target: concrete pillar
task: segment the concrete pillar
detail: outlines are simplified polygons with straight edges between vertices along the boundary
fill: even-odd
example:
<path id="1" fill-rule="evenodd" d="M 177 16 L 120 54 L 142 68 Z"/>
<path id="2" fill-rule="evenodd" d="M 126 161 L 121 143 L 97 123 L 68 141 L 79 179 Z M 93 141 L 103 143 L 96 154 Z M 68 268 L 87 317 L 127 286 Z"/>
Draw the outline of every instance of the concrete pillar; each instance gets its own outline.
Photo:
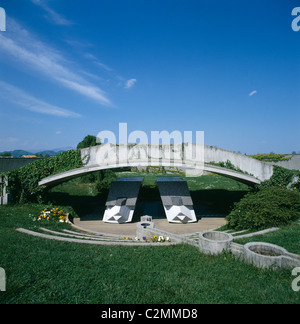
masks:
<path id="1" fill-rule="evenodd" d="M 7 205 L 8 201 L 8 195 L 6 189 L 6 188 L 8 185 L 8 181 L 7 176 L 0 176 L 0 205 Z"/>

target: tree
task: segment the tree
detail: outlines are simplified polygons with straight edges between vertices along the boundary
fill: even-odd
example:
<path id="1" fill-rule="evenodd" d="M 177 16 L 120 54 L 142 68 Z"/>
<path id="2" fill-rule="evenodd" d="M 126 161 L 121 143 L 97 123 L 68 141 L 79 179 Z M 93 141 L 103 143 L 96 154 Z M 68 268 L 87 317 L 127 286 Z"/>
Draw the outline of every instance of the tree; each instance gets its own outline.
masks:
<path id="1" fill-rule="evenodd" d="M 83 183 L 96 183 L 96 187 L 99 193 L 101 191 L 109 189 L 110 185 L 112 181 L 116 180 L 117 177 L 115 173 L 111 170 L 101 170 L 103 171 L 99 171 L 91 173 L 81 177 Z M 100 139 L 95 136 L 89 135 L 88 135 L 77 145 L 77 149 L 81 149 L 98 145 L 102 145 Z"/>
<path id="2" fill-rule="evenodd" d="M 0 154 L 0 156 L 5 157 L 11 157 L 12 155 L 12 153 L 10 152 L 7 152 Z"/>
<path id="3" fill-rule="evenodd" d="M 95 136 L 89 135 L 88 135 L 77 145 L 77 149 L 81 149 L 98 145 L 101 145 L 101 143 L 100 139 Z"/>

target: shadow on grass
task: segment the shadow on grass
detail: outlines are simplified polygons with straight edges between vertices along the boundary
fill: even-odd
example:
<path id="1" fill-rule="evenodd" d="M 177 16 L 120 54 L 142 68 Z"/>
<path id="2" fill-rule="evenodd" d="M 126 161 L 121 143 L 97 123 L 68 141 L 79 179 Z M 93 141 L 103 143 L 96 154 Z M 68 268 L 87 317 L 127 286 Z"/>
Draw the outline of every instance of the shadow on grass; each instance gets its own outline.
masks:
<path id="1" fill-rule="evenodd" d="M 245 190 L 246 191 L 237 191 L 221 189 L 205 189 L 203 190 L 199 190 L 191 191 L 191 195 L 194 205 L 199 206 L 206 208 L 211 209 L 217 213 L 221 214 L 228 215 L 232 209 L 235 203 L 241 200 L 249 191 Z"/>
<path id="2" fill-rule="evenodd" d="M 92 213 L 98 208 L 105 205 L 106 200 L 108 195 L 108 190 L 106 190 L 101 193 L 95 196 L 81 195 L 74 195 L 64 192 L 48 192 L 46 199 L 49 202 L 55 205 L 66 206 L 71 206 L 76 214 L 75 216 L 82 217 L 88 214 Z"/>

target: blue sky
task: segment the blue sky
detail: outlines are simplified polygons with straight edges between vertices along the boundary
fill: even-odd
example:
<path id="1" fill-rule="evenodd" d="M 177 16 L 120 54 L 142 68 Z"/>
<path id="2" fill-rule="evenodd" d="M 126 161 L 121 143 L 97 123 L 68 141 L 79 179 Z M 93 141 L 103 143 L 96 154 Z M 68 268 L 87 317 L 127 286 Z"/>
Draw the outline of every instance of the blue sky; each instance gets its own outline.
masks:
<path id="1" fill-rule="evenodd" d="M 118 134 L 119 123 L 128 123 L 128 132 L 142 130 L 150 136 L 150 131 L 205 131 L 205 144 L 249 154 L 274 152 L 279 153 L 299 152 L 300 82 L 300 33 L 292 30 L 291 25 L 294 18 L 291 14 L 294 7 L 300 6 L 300 2 L 292 0 L 231 0 L 84 0 L 0 0 L 0 6 L 7 10 L 6 32 L 0 32 L 0 151 L 19 149 L 34 151 L 70 146 L 74 147 L 88 134 L 95 135 L 104 130 L 110 130 Z"/>

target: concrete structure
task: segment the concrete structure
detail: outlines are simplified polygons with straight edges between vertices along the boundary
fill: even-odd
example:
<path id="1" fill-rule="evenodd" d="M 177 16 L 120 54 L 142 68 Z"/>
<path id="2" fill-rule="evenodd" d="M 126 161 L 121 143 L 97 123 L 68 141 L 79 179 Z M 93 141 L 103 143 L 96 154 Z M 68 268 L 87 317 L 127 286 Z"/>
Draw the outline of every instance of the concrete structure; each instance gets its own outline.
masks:
<path id="1" fill-rule="evenodd" d="M 150 236 L 146 234 L 148 234 L 148 232 L 145 233 L 145 229 L 154 229 L 154 227 L 155 227 L 151 216 L 142 216 L 140 221 L 136 226 L 136 236 L 139 240 L 143 240 L 143 238 L 150 239 Z"/>
<path id="2" fill-rule="evenodd" d="M 270 179 L 273 173 L 273 166 L 254 159 L 247 156 L 213 147 L 186 143 L 188 144 L 160 145 L 144 145 L 140 144 L 132 145 L 116 145 L 108 144 L 82 149 L 81 154 L 84 167 L 72 170 L 59 174 L 48 177 L 40 181 L 39 185 L 53 186 L 63 182 L 95 171 L 125 167 L 137 167 L 158 166 L 179 168 L 185 171 L 188 176 L 195 176 L 202 175 L 204 171 L 215 173 L 227 176 L 249 184 L 258 184 L 265 180 Z M 216 163 L 229 161 L 235 166 L 242 170 L 244 173 L 225 168 L 219 167 L 209 163 Z"/>
<path id="3" fill-rule="evenodd" d="M 179 226 L 178 224 L 174 223 L 169 223 L 166 218 L 155 218 L 153 217 L 151 222 L 151 216 L 147 216 L 142 222 L 143 223 L 153 222 L 153 226 L 158 229 L 171 233 L 181 235 L 189 235 L 192 233 L 198 232 L 197 233 L 215 229 L 220 227 L 226 225 L 226 220 L 222 217 L 204 217 L 199 220 L 195 223 L 188 223 L 183 226 Z M 135 236 L 137 223 L 135 222 L 121 224 L 117 224 L 107 223 L 103 222 L 103 215 L 95 218 L 88 218 L 84 217 L 80 218 L 74 218 L 72 221 L 72 226 L 76 227 L 76 229 L 90 232 L 107 233 L 126 236 Z M 147 220 L 149 217 L 150 221 Z M 143 226 L 140 227 L 144 228 Z"/>
<path id="4" fill-rule="evenodd" d="M 201 253 L 216 255 L 226 252 L 231 252 L 237 259 L 260 268 L 285 269 L 292 269 L 300 267 L 300 255 L 290 253 L 280 246 L 261 242 L 253 242 L 243 245 L 233 242 L 237 237 L 224 232 L 212 231 L 208 231 L 200 233 L 192 233 L 189 235 L 180 235 L 172 233 L 156 228 L 150 216 L 141 217 L 141 222 L 137 223 L 135 236 L 124 239 L 123 235 L 117 235 L 98 232 L 79 227 L 70 222 L 77 232 L 64 229 L 59 232 L 40 227 L 40 230 L 47 232 L 49 234 L 44 234 L 38 231 L 33 231 L 22 228 L 17 228 L 16 231 L 29 235 L 46 239 L 75 243 L 98 245 L 113 245 L 136 246 L 163 246 L 177 244 L 188 244 L 198 248 Z M 151 243 L 150 237 L 155 235 L 170 239 L 163 243 Z M 252 234 L 252 236 L 257 235 L 261 235 L 261 231 Z M 0 283 L 0 291 L 1 289 L 1 281 Z"/>
<path id="5" fill-rule="evenodd" d="M 300 154 L 293 154 L 289 160 L 280 161 L 276 162 L 265 162 L 270 165 L 275 165 L 286 168 L 286 169 L 293 170 L 300 170 Z M 288 155 L 287 156 L 288 158 Z"/>
<path id="6" fill-rule="evenodd" d="M 290 253 L 283 248 L 279 246 L 272 244 L 260 242 L 251 242 L 243 245 L 232 242 L 239 237 L 227 233 L 215 231 L 208 231 L 199 234 L 199 247 L 200 251 L 206 254 L 215 255 L 221 254 L 223 252 L 230 251 L 236 258 L 260 268 L 287 269 L 292 269 L 300 266 L 300 256 L 295 254 Z M 262 231 L 250 234 L 253 236 L 260 235 Z"/>
<path id="7" fill-rule="evenodd" d="M 292 269 L 300 266 L 300 256 L 295 254 L 290 253 L 282 247 L 272 244 L 261 242 L 249 242 L 244 247 L 244 260 L 248 263 L 252 264 L 260 268 L 277 268 Z"/>
<path id="8" fill-rule="evenodd" d="M 34 159 L 22 158 L 0 157 L 0 173 L 3 172 L 8 172 L 22 167 L 39 159 L 37 158 Z M 5 205 L 8 203 L 10 196 L 7 192 L 6 188 L 8 184 L 7 176 L 0 175 L 0 205 Z"/>
<path id="9" fill-rule="evenodd" d="M 18 169 L 26 165 L 36 161 L 41 159 L 39 158 L 34 158 L 30 159 L 26 158 L 22 158 L 4 157 L 0 157 L 0 173 L 3 172 L 7 172 Z"/>
<path id="10" fill-rule="evenodd" d="M 224 251 L 230 250 L 230 246 L 233 241 L 233 236 L 229 234 L 221 232 L 213 231 L 208 231 L 206 232 L 200 233 L 199 242 L 199 247 L 200 251 L 206 254 L 211 255 L 216 255 L 220 254 Z"/>
<path id="11" fill-rule="evenodd" d="M 131 240 L 124 240 L 124 238 L 116 238 L 114 239 L 110 237 L 107 240 L 106 237 L 99 237 L 93 238 L 77 234 L 73 234 L 72 237 L 68 236 L 67 238 L 65 233 L 60 232 L 59 235 L 47 234 L 22 228 L 17 228 L 16 230 L 17 232 L 40 238 L 57 241 L 69 243 L 85 244 L 92 245 L 118 246 L 156 246 L 156 247 L 176 244 L 176 242 L 168 242 L 159 244 L 155 243 L 147 243 Z"/>
<path id="12" fill-rule="evenodd" d="M 106 204 L 106 208 L 103 219 L 104 222 L 113 223 L 127 223 L 132 221 L 133 216 L 139 192 L 143 177 L 130 177 L 128 178 L 121 178 L 117 180 L 112 183 L 110 189 Z"/>
<path id="13" fill-rule="evenodd" d="M 6 190 L 7 184 L 8 186 L 8 181 L 6 176 L 0 175 L 0 205 L 6 205 L 8 202 L 8 194 Z"/>
<path id="14" fill-rule="evenodd" d="M 158 187 L 166 216 L 169 222 L 174 223 L 187 223 L 196 222 L 197 220 L 193 206 L 193 202 L 190 195 L 186 181 L 178 177 L 157 177 L 157 181 Z"/>

